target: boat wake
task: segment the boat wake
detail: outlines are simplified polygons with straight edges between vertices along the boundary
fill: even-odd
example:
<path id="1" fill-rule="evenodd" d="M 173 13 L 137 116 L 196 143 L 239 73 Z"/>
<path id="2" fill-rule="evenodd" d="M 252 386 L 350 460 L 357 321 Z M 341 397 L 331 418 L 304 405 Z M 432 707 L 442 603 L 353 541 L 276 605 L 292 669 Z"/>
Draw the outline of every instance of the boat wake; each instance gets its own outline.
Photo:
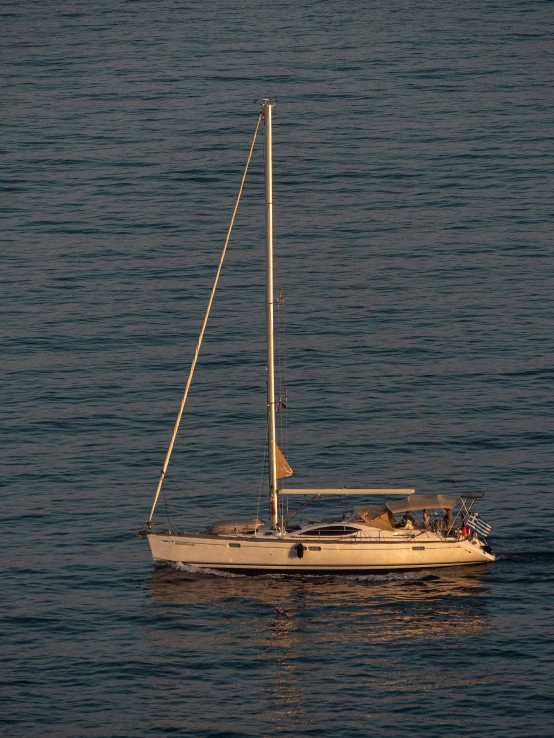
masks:
<path id="1" fill-rule="evenodd" d="M 363 582 L 378 582 L 426 580 L 436 578 L 436 576 L 424 571 L 418 571 L 416 572 L 393 572 L 386 574 L 372 574 L 346 575 L 344 578 L 348 580 Z"/>
<path id="2" fill-rule="evenodd" d="M 342 573 L 312 574 L 300 572 L 292 574 L 267 574 L 265 577 L 275 579 L 317 581 L 334 579 L 345 581 L 368 583 L 408 582 L 435 579 L 439 577 L 424 571 L 418 571 L 416 572 L 397 572 L 365 574 L 350 574 Z"/>
<path id="3" fill-rule="evenodd" d="M 157 567 L 171 568 L 181 572 L 209 577 L 232 578 L 263 578 L 273 580 L 318 580 L 336 578 L 346 581 L 352 581 L 366 583 L 376 583 L 398 581 L 421 581 L 437 578 L 431 572 L 422 570 L 411 572 L 399 572 L 364 574 L 313 574 L 301 572 L 289 573 L 279 573 L 251 574 L 231 572 L 205 567 L 200 567 L 189 564 L 168 561 L 164 562 L 158 561 Z"/>
<path id="4" fill-rule="evenodd" d="M 188 564 L 169 561 L 159 565 L 169 567 L 179 571 L 185 572 L 191 574 L 213 576 L 225 578 L 242 578 L 248 575 L 238 573 L 228 572 L 216 569 L 212 569 L 205 567 L 200 567 Z"/>

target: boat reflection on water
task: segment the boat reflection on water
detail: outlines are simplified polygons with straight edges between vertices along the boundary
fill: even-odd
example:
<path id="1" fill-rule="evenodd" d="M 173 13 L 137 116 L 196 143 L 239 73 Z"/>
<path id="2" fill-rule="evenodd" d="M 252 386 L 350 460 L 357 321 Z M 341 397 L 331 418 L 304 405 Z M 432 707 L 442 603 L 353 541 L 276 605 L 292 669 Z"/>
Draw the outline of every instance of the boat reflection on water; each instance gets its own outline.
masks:
<path id="1" fill-rule="evenodd" d="M 235 606 L 244 612 L 245 603 L 272 607 L 273 617 L 265 623 L 270 627 L 269 638 L 290 632 L 289 622 L 295 615 L 317 621 L 319 627 L 310 632 L 310 638 L 353 642 L 358 639 L 366 642 L 369 635 L 375 643 L 411 638 L 425 639 L 473 633 L 483 628 L 487 619 L 484 607 L 487 567 L 466 566 L 453 569 L 356 576 L 248 576 L 212 574 L 195 571 L 193 567 L 171 568 L 158 568 L 153 571 L 150 585 L 155 604 L 179 606 L 213 605 L 212 617 L 216 616 L 219 607 L 227 619 Z M 331 627 L 338 617 L 341 624 L 340 628 Z"/>
<path id="2" fill-rule="evenodd" d="M 229 681 L 250 688 L 262 710 L 266 733 L 288 727 L 296 733 L 315 728 L 323 716 L 314 711 L 315 685 L 324 679 L 347 690 L 352 678 L 365 695 L 377 695 L 383 687 L 406 696 L 417 682 L 420 689 L 431 691 L 446 682 L 458 688 L 485 677 L 460 665 L 449 678 L 441 663 L 440 653 L 448 654 L 487 626 L 487 567 L 473 566 L 454 569 L 353 577 L 300 576 L 296 577 L 263 576 L 257 577 L 211 575 L 188 568 L 159 568 L 153 571 L 150 586 L 152 600 L 149 632 L 159 655 L 165 651 L 174 659 L 179 652 L 187 663 L 203 664 L 202 668 L 229 669 Z M 217 699 L 208 679 L 197 696 L 201 700 Z M 434 653 L 432 665 L 418 663 L 422 653 Z M 439 647 L 438 663 L 434 643 L 447 642 L 448 648 Z"/>

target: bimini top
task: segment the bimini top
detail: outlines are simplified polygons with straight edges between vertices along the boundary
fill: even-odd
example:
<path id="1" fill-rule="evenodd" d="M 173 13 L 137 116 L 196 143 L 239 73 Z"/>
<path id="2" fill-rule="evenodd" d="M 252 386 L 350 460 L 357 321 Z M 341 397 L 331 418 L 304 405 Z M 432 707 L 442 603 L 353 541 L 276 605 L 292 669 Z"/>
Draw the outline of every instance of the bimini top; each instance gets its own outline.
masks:
<path id="1" fill-rule="evenodd" d="M 414 511 L 426 509 L 435 509 L 439 508 L 446 509 L 451 509 L 461 502 L 461 498 L 443 494 L 433 495 L 415 495 L 396 501 L 390 501 L 386 502 L 386 506 L 390 512 L 395 513 L 410 511 Z"/>

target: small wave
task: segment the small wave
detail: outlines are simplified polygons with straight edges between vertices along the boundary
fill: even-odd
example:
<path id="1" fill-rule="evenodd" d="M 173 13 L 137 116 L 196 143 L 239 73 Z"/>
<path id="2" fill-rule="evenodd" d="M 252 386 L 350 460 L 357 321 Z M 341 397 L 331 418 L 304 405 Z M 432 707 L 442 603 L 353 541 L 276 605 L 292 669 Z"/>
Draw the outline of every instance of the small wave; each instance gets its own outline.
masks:
<path id="1" fill-rule="evenodd" d="M 215 569 L 177 562 L 157 560 L 155 568 L 168 568 L 178 571 L 196 575 L 212 576 L 224 578 L 253 578 L 251 577 L 279 580 L 293 579 L 314 580 L 320 581 L 326 578 L 335 578 L 347 581 L 370 582 L 417 581 L 436 579 L 437 577 L 423 570 L 407 572 L 371 573 L 364 574 L 328 573 L 286 572 L 269 572 L 262 574 L 254 574 L 232 572 Z"/>
<path id="2" fill-rule="evenodd" d="M 198 567 L 193 565 L 176 562 L 167 562 L 166 565 L 176 570 L 192 574 L 198 574 L 214 576 L 225 578 L 242 578 L 246 576 L 242 574 L 223 571 L 221 570 L 204 567 Z"/>
<path id="3" fill-rule="evenodd" d="M 322 581 L 324 579 L 338 579 L 342 581 L 374 582 L 378 583 L 400 581 L 428 581 L 440 578 L 426 570 L 415 571 L 349 574 L 338 572 L 314 573 L 302 572 L 280 573 L 268 573 L 262 576 L 274 579 L 296 579 Z"/>
<path id="4" fill-rule="evenodd" d="M 376 583 L 398 581 L 418 581 L 429 580 L 439 578 L 427 572 L 420 571 L 416 572 L 400 572 L 356 574 L 350 574 L 338 572 L 320 572 L 310 573 L 309 572 L 270 572 L 256 576 L 276 580 L 300 580 L 321 582 L 323 580 L 337 579 L 343 581 L 376 582 Z"/>
<path id="5" fill-rule="evenodd" d="M 400 581 L 420 581 L 438 578 L 424 571 L 418 571 L 416 572 L 391 572 L 387 574 L 368 574 L 348 575 L 343 578 L 350 580 L 364 582 L 377 582 Z"/>

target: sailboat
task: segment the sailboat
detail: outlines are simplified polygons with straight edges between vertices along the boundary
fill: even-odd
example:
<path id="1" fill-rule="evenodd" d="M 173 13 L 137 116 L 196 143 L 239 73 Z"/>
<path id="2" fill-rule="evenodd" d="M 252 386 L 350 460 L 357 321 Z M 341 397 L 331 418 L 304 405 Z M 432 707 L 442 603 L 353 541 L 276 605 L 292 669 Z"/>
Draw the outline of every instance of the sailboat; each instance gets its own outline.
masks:
<path id="1" fill-rule="evenodd" d="M 182 564 L 202 569 L 249 573 L 364 573 L 490 563 L 496 558 L 487 541 L 491 526 L 480 518 L 473 506 L 482 493 L 460 495 L 438 494 L 417 495 L 414 488 L 350 488 L 284 488 L 282 480 L 292 475 L 292 470 L 277 443 L 274 344 L 272 116 L 274 103 L 267 99 L 262 104 L 234 210 L 177 418 L 148 519 L 138 535 L 148 540 L 155 565 Z M 154 513 L 161 492 L 194 372 L 258 130 L 264 124 L 265 170 L 267 387 L 267 433 L 269 468 L 269 523 L 258 518 L 216 521 L 205 530 L 197 532 L 158 530 L 154 527 Z M 300 522 L 299 514 L 318 500 L 327 500 L 333 497 L 340 501 L 360 500 L 348 514 L 338 514 L 334 517 Z M 299 506 L 290 512 L 289 502 L 299 498 Z"/>

